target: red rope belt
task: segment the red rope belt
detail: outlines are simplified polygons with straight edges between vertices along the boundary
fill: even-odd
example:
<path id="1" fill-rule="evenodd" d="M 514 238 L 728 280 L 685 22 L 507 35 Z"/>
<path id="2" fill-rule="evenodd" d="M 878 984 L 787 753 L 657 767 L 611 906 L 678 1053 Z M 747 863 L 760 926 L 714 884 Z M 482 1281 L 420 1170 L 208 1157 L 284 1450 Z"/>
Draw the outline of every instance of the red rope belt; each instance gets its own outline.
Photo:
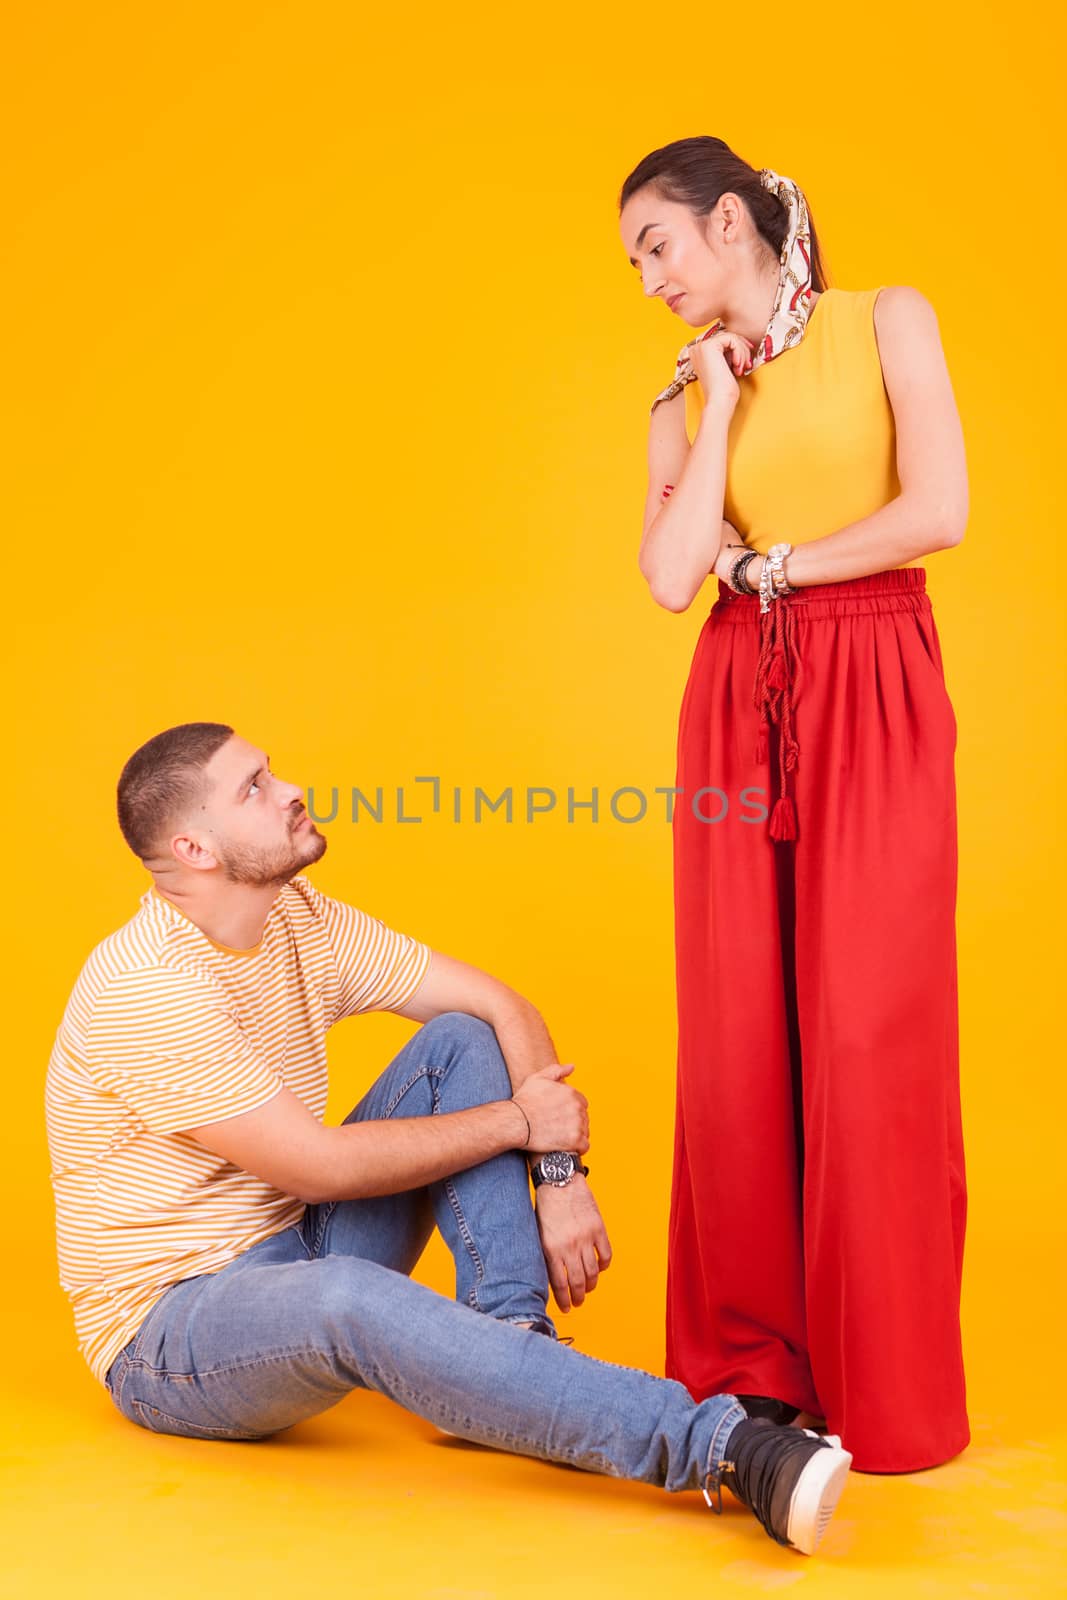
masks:
<path id="1" fill-rule="evenodd" d="M 768 759 L 767 727 L 772 722 L 779 726 L 779 796 L 770 815 L 769 833 L 774 841 L 796 839 L 796 814 L 793 800 L 787 793 L 787 773 L 797 766 L 799 747 L 793 732 L 793 670 L 797 662 L 796 641 L 796 621 L 786 595 L 772 601 L 768 611 L 760 613 L 761 645 L 755 682 L 754 703 L 761 716 L 754 760 L 761 763 Z"/>
<path id="2" fill-rule="evenodd" d="M 761 645 L 755 684 L 754 703 L 761 716 L 755 758 L 759 764 L 767 760 L 768 746 L 766 730 L 769 722 L 776 722 L 780 728 L 779 755 L 780 794 L 771 814 L 769 828 L 771 838 L 776 841 L 796 839 L 796 814 L 793 800 L 787 793 L 786 772 L 795 770 L 800 748 L 793 733 L 792 668 L 796 663 L 796 624 L 786 595 L 781 595 L 772 602 L 768 610 L 760 613 Z M 661 493 L 661 501 L 668 499 L 675 486 L 667 483 Z"/>

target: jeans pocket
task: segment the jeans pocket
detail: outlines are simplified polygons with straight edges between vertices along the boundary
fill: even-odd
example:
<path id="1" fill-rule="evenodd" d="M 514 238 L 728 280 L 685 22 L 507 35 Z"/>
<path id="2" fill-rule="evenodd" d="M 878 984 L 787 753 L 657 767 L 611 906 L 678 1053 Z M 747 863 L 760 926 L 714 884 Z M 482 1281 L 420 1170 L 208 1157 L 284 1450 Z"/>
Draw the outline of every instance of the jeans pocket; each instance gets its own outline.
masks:
<path id="1" fill-rule="evenodd" d="M 175 1417 L 143 1400 L 131 1398 L 129 1404 L 132 1419 L 149 1431 L 191 1438 L 237 1441 L 247 1441 L 265 1437 L 265 1435 L 232 1428 L 210 1426 Z"/>

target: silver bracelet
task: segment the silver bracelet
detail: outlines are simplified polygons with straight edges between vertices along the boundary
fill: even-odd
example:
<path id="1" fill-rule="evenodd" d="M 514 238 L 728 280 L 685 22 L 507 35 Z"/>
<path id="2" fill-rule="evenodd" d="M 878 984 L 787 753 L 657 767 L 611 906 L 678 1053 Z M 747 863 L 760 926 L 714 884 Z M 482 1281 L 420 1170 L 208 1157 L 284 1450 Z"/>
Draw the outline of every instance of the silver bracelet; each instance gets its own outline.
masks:
<path id="1" fill-rule="evenodd" d="M 792 551 L 792 545 L 788 543 L 777 543 L 768 550 L 760 577 L 760 608 L 762 613 L 768 611 L 772 601 L 782 595 L 793 592 L 785 577 L 783 562 Z"/>
<path id="2" fill-rule="evenodd" d="M 764 562 L 759 579 L 760 613 L 768 611 L 774 596 L 772 584 L 772 569 L 769 555 L 764 554 Z"/>

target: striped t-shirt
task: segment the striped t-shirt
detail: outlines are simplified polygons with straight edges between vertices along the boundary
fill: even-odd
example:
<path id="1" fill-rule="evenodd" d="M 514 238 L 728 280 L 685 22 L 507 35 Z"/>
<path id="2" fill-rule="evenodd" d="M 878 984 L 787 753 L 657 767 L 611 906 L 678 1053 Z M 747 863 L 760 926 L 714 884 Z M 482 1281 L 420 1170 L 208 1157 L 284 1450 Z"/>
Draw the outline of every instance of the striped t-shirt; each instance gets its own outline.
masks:
<path id="1" fill-rule="evenodd" d="M 166 1289 L 185 1278 L 218 1270 L 252 1245 L 300 1220 L 305 1204 L 212 1153 L 183 1130 L 253 1110 L 286 1085 L 322 1121 L 327 1101 L 326 1031 L 338 1020 L 357 1013 L 400 1008 L 412 997 L 430 962 L 431 948 L 346 903 L 325 896 L 301 874 L 279 890 L 256 948 L 237 952 L 213 941 L 153 886 L 143 894 L 138 914 L 94 949 L 79 975 L 60 1025 L 46 1076 L 45 1107 L 56 1215 L 60 1283 L 72 1301 L 78 1347 L 102 1384 L 110 1365 Z"/>

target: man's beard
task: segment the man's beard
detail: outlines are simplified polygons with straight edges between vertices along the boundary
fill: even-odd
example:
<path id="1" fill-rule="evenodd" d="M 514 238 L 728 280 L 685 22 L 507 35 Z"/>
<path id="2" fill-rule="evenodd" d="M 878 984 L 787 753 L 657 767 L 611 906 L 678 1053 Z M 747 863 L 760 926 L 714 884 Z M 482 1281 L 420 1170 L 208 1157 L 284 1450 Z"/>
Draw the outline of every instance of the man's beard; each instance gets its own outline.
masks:
<path id="1" fill-rule="evenodd" d="M 229 844 L 223 853 L 216 848 L 216 854 L 228 881 L 260 887 L 281 887 L 306 867 L 321 858 L 327 848 L 327 839 L 312 826 L 298 837 L 292 833 L 287 845 L 268 850 L 252 846 Z"/>

